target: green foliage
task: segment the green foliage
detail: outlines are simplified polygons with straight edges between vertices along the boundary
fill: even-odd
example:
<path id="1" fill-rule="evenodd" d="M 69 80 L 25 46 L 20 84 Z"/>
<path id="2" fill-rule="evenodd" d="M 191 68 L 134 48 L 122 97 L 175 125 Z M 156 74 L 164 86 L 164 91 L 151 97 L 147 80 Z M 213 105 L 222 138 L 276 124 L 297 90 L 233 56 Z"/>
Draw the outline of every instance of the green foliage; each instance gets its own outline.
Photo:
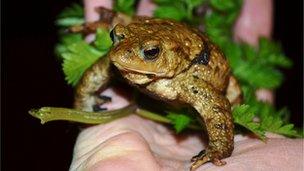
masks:
<path id="1" fill-rule="evenodd" d="M 78 82 L 82 76 L 85 71 L 86 70 L 99 58 L 105 54 L 99 51 L 85 42 L 83 41 L 78 41 L 80 42 L 73 43 L 66 46 L 67 50 L 67 51 L 61 54 L 63 58 L 63 70 L 66 77 L 67 82 L 72 85 L 75 86 Z"/>
<path id="2" fill-rule="evenodd" d="M 96 35 L 96 39 L 94 43 L 97 49 L 103 52 L 108 52 L 108 51 L 112 45 L 112 41 L 109 34 L 109 31 L 105 29 L 99 28 L 98 30 L 97 28 Z"/>
<path id="3" fill-rule="evenodd" d="M 168 18 L 179 21 L 183 20 L 187 15 L 187 13 L 185 9 L 184 8 L 180 8 L 180 9 L 176 7 L 172 6 L 168 6 L 170 5 L 166 6 L 162 6 L 158 8 L 154 12 L 154 16 L 156 16 L 158 18 Z"/>
<path id="4" fill-rule="evenodd" d="M 94 46 L 89 44 L 84 41 L 81 35 L 77 34 L 73 34 L 67 35 L 62 38 L 62 43 L 57 46 L 57 52 L 63 59 L 63 70 L 67 80 L 68 84 L 75 86 L 81 78 L 84 72 L 91 66 L 92 66 L 95 61 L 106 54 L 110 48 L 112 44 L 109 34 L 108 30 L 98 29 L 96 34 L 96 38 L 94 42 Z"/>
<path id="5" fill-rule="evenodd" d="M 209 0 L 213 10 L 204 17 L 205 28 L 206 32 L 216 44 L 218 44 L 224 52 L 227 57 L 232 68 L 233 74 L 243 83 L 256 88 L 266 88 L 273 89 L 279 87 L 283 80 L 283 76 L 277 67 L 290 67 L 292 64 L 288 58 L 284 56 L 279 45 L 265 38 L 261 38 L 259 42 L 259 48 L 255 49 L 247 44 L 242 43 L 240 44 L 233 41 L 232 28 L 242 4 L 240 0 L 229 0 L 225 1 L 221 0 Z"/>
<path id="6" fill-rule="evenodd" d="M 286 112 L 286 110 L 284 111 L 284 109 L 280 111 L 276 111 L 273 106 L 270 105 L 266 103 L 257 102 L 255 102 L 259 104 L 256 106 L 259 106 L 257 113 L 260 120 L 261 128 L 267 131 L 283 135 L 291 137 L 300 137 L 300 134 L 294 129 L 294 125 L 292 124 L 288 124 L 285 119 L 284 121 L 284 116 L 289 115 L 287 114 L 283 114 L 282 112 Z"/>
<path id="7" fill-rule="evenodd" d="M 234 107 L 233 111 L 233 115 L 234 121 L 235 123 L 240 125 L 244 127 L 252 132 L 260 138 L 263 139 L 265 139 L 265 130 L 262 129 L 260 123 L 254 122 L 254 120 L 255 114 L 250 110 L 250 106 L 248 105 L 242 105 Z"/>
<path id="8" fill-rule="evenodd" d="M 174 126 L 174 130 L 175 129 L 177 133 L 179 133 L 186 128 L 191 121 L 191 117 L 188 115 L 179 113 L 169 112 L 169 115 L 168 113 L 167 118 L 171 120 L 171 122 Z"/>
<path id="9" fill-rule="evenodd" d="M 169 0 L 155 0 L 157 1 L 153 1 L 158 5 L 158 9 L 157 7 L 154 12 L 154 17 L 167 19 L 171 19 L 179 21 L 185 21 L 192 22 L 190 21 L 194 20 L 193 11 L 194 9 L 205 2 L 207 0 L 173 0 L 175 1 Z"/>
<path id="10" fill-rule="evenodd" d="M 262 65 L 257 63 L 249 62 L 241 62 L 233 71 L 234 75 L 240 80 L 249 84 L 255 87 L 260 87 L 272 89 L 270 88 L 276 88 L 280 85 L 281 85 L 283 77 L 281 73 L 277 70 L 271 67 Z"/>
<path id="11" fill-rule="evenodd" d="M 60 55 L 68 51 L 67 46 L 70 44 L 78 42 L 83 40 L 81 34 L 77 34 L 71 33 L 69 34 L 65 34 L 60 37 L 60 43 L 57 44 L 55 48 L 55 51 L 56 55 L 62 59 L 62 55 Z"/>
<path id="12" fill-rule="evenodd" d="M 215 9 L 223 12 L 232 11 L 236 11 L 234 10 L 238 11 L 240 6 L 242 5 L 242 0 L 210 0 L 210 5 Z"/>
<path id="13" fill-rule="evenodd" d="M 84 37 L 79 33 L 66 33 L 62 32 L 60 35 L 60 43 L 56 44 L 55 51 L 56 55 L 60 57 L 63 61 L 62 67 L 65 75 L 65 78 L 70 85 L 75 86 L 81 78 L 84 72 L 98 59 L 107 53 L 112 44 L 109 34 L 108 30 L 101 29 L 97 29 L 96 38 L 93 45 L 88 44 L 84 41 Z M 64 28 L 82 24 L 84 23 L 84 14 L 83 7 L 78 4 L 72 4 L 71 6 L 64 9 L 58 16 L 56 23 L 59 27 Z"/>
<path id="14" fill-rule="evenodd" d="M 283 53 L 280 45 L 275 42 L 270 41 L 270 40 L 265 38 L 261 38 L 259 42 L 259 49 L 256 56 L 255 61 L 259 62 L 265 65 L 276 66 L 278 66 L 288 68 L 292 66 L 292 63 L 289 58 L 286 57 Z"/>
<path id="15" fill-rule="evenodd" d="M 262 139 L 266 138 L 265 137 L 265 132 L 271 132 L 283 135 L 290 137 L 301 137 L 301 135 L 294 129 L 294 125 L 286 123 L 287 122 L 282 119 L 282 115 L 278 114 L 282 111 L 275 111 L 275 109 L 270 105 L 266 103 L 256 102 L 258 104 L 252 107 L 253 106 L 246 105 L 236 106 L 233 110 L 233 112 L 234 122 L 248 129 L 249 130 L 254 133 Z M 253 120 L 258 120 L 256 121 Z"/>
<path id="16" fill-rule="evenodd" d="M 135 13 L 135 9 L 134 6 L 136 1 L 134 0 L 115 0 L 114 6 L 114 10 L 119 12 L 124 13 L 128 15 L 133 15 Z"/>
<path id="17" fill-rule="evenodd" d="M 73 4 L 69 7 L 65 8 L 58 16 L 58 17 L 56 21 L 56 25 L 62 27 L 68 27 L 76 25 L 80 25 L 84 23 L 84 13 L 83 8 L 81 5 L 74 3 L 76 4 Z"/>

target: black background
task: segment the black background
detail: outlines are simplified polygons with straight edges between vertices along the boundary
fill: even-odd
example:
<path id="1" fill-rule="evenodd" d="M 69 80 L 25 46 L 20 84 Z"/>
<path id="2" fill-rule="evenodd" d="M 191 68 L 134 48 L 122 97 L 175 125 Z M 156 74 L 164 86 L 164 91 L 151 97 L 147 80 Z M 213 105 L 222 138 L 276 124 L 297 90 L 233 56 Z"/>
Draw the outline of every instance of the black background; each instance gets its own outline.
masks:
<path id="1" fill-rule="evenodd" d="M 2 7 L 1 11 L 2 17 L 1 23 L 2 33 L 1 100 L 1 134 L 2 160 L 1 169 L 6 170 L 67 170 L 70 164 L 73 146 L 80 127 L 74 123 L 60 122 L 49 123 L 45 125 L 41 125 L 38 120 L 31 117 L 27 112 L 30 108 L 42 106 L 61 106 L 68 107 L 72 105 L 72 89 L 66 85 L 60 67 L 60 63 L 56 61 L 53 51 L 53 47 L 57 40 L 57 34 L 54 22 L 56 15 L 66 6 L 70 4 L 71 0 L 63 0 L 59 1 L 49 0 L 39 0 L 12 1 L 2 1 Z M 276 102 L 279 107 L 288 106 L 292 113 L 291 121 L 301 128 L 303 118 L 302 114 L 303 76 L 303 44 L 302 40 L 303 36 L 303 16 L 302 12 L 303 6 L 302 1 L 283 1 L 275 1 L 275 12 L 274 39 L 281 42 L 286 53 L 294 62 L 294 68 L 283 71 L 286 75 L 286 79 L 283 85 L 277 92 L 277 100 Z"/>

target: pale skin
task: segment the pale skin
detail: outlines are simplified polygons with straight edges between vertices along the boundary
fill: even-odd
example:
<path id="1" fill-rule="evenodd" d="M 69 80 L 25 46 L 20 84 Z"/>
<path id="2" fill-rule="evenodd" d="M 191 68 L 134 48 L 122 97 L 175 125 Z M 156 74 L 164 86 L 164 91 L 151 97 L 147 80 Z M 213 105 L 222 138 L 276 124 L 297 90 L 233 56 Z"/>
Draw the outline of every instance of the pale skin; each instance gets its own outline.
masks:
<path id="1" fill-rule="evenodd" d="M 161 124 L 141 118 L 135 115 L 117 120 L 107 124 L 94 126 L 84 129 L 80 134 L 77 140 L 74 151 L 73 160 L 69 170 L 121 170 L 125 171 L 142 170 L 152 171 L 157 170 L 188 170 L 190 166 L 189 159 L 199 151 L 205 147 L 206 142 L 201 132 L 191 133 L 187 132 L 177 135 L 169 128 Z M 197 171 L 204 170 L 276 170 L 275 168 L 282 170 L 303 170 L 303 141 L 299 139 L 289 139 L 273 134 L 268 134 L 269 139 L 266 143 L 254 138 L 247 136 L 235 135 L 235 148 L 231 157 L 224 159 L 227 163 L 225 166 L 215 166 L 210 162 L 198 168 Z M 256 46 L 258 36 L 270 36 L 271 32 L 271 0 L 245 0 L 245 2 L 242 13 L 235 27 L 235 39 L 239 41 L 246 41 Z M 85 0 L 86 21 L 94 21 L 98 19 L 98 14 L 93 10 L 97 6 L 112 8 L 111 1 L 105 0 Z M 103 94 L 108 95 L 112 97 L 113 103 L 107 104 L 107 108 L 112 109 L 121 107 L 128 104 L 128 100 L 120 95 L 119 91 L 112 89 L 107 89 Z M 147 0 L 141 0 L 139 6 L 138 15 L 151 15 L 155 5 Z M 272 99 L 271 93 L 267 90 L 263 90 L 262 95 L 267 100 Z"/>

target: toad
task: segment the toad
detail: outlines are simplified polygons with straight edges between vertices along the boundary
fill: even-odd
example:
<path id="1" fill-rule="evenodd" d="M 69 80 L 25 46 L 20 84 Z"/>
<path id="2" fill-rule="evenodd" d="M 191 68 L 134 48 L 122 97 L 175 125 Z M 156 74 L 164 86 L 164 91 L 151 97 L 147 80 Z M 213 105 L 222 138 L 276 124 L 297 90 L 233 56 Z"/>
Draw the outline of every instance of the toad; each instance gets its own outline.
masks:
<path id="1" fill-rule="evenodd" d="M 89 69 L 85 73 L 82 79 L 79 83 L 76 89 L 75 107 L 82 110 L 89 111 L 97 110 L 95 106 L 105 102 L 110 99 L 97 97 L 96 92 L 101 88 L 105 88 L 111 78 L 111 69 L 110 65 L 114 65 L 119 71 L 123 78 L 131 85 L 137 88 L 141 91 L 157 99 L 172 103 L 181 104 L 186 104 L 192 107 L 196 110 L 204 124 L 208 138 L 208 147 L 192 158 L 191 171 L 197 168 L 201 165 L 209 161 L 217 165 L 222 165 L 226 163 L 220 159 L 222 159 L 230 156 L 233 150 L 234 126 L 231 111 L 231 105 L 239 101 L 240 94 L 240 89 L 234 77 L 231 75 L 229 65 L 224 55 L 218 47 L 210 41 L 208 37 L 197 30 L 180 23 L 168 20 L 141 18 L 143 19 L 134 20 L 128 24 L 117 24 L 112 30 L 110 34 L 113 42 L 113 46 L 106 57 L 101 58 Z"/>

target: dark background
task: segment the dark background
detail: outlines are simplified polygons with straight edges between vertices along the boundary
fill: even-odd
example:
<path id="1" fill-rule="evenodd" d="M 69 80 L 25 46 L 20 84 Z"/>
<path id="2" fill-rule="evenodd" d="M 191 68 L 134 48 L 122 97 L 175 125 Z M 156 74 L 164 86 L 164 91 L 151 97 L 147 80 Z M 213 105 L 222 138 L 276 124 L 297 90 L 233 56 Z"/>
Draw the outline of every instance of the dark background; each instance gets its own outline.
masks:
<path id="1" fill-rule="evenodd" d="M 55 122 L 41 125 L 38 120 L 31 117 L 27 112 L 30 108 L 44 106 L 59 106 L 68 107 L 72 105 L 72 89 L 66 85 L 60 67 L 60 63 L 56 61 L 53 51 L 53 47 L 57 40 L 57 34 L 54 22 L 56 15 L 66 6 L 70 4 L 71 0 L 58 1 L 50 0 L 39 0 L 12 1 L 2 1 L 1 17 L 2 35 L 1 97 L 1 135 L 2 161 L 1 168 L 4 170 L 67 170 L 70 164 L 74 142 L 79 130 L 79 125 L 73 123 L 63 122 Z M 286 53 L 294 62 L 294 68 L 284 71 L 286 79 L 283 85 L 277 92 L 277 100 L 276 102 L 279 107 L 288 106 L 292 114 L 291 119 L 298 127 L 302 127 L 303 114 L 302 102 L 303 88 L 303 48 L 303 13 L 302 15 L 303 6 L 302 1 L 277 1 L 275 3 L 275 12 L 274 39 L 281 42 Z"/>

